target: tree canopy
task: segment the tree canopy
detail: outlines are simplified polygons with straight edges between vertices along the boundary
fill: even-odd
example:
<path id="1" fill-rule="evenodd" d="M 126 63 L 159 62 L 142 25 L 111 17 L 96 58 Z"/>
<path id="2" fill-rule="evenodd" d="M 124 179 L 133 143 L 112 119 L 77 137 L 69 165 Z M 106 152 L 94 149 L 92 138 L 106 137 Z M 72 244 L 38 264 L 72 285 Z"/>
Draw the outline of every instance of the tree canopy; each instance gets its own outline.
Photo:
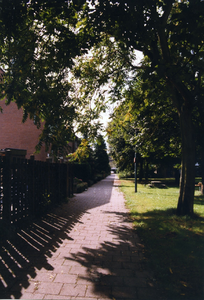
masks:
<path id="1" fill-rule="evenodd" d="M 130 52 L 137 50 L 142 51 L 145 57 L 144 71 L 143 78 L 146 82 L 147 78 L 153 83 L 162 80 L 172 102 L 172 107 L 176 108 L 179 118 L 181 131 L 182 153 L 182 172 L 180 184 L 180 193 L 177 211 L 180 214 L 193 214 L 193 209 L 195 166 L 195 140 L 192 116 L 196 107 L 203 102 L 203 98 L 199 96 L 203 84 L 201 79 L 203 72 L 203 38 L 202 34 L 204 23 L 204 2 L 199 0 L 195 1 L 166 1 L 155 1 L 151 0 L 139 1 L 111 1 L 95 1 L 90 14 L 90 9 L 85 12 L 84 25 L 88 31 L 90 29 L 100 36 L 101 31 L 114 37 L 114 39 Z"/>
<path id="2" fill-rule="evenodd" d="M 54 0 L 48 1 L 6 1 L 2 0 L 0 6 L 0 16 L 1 30 L 0 37 L 1 65 L 4 69 L 4 73 L 1 88 L 2 99 L 6 94 L 7 102 L 15 101 L 20 109 L 21 106 L 24 111 L 24 122 L 28 116 L 33 119 L 38 128 L 43 122 L 43 130 L 40 138 L 39 147 L 43 141 L 57 153 L 58 149 L 66 146 L 66 142 L 74 137 L 74 123 L 79 117 L 80 112 L 78 109 L 79 104 L 75 96 L 70 83 L 70 73 L 74 63 L 74 58 L 82 53 L 86 43 L 86 37 L 75 30 L 78 19 L 77 13 L 78 4 L 63 0 L 55 1 Z"/>
<path id="3" fill-rule="evenodd" d="M 124 96 L 127 98 L 114 110 L 111 120 L 108 125 L 107 131 L 108 135 L 108 144 L 109 142 L 111 152 L 117 164 L 119 170 L 133 171 L 133 159 L 135 155 L 135 150 L 137 153 L 137 161 L 140 178 L 142 181 L 142 177 L 148 177 L 148 175 L 143 169 L 145 162 L 147 172 L 147 167 L 149 163 L 152 165 L 170 162 L 175 163 L 181 155 L 181 144 L 179 128 L 179 121 L 175 109 L 172 109 L 171 102 L 164 90 L 160 86 L 160 93 L 158 88 L 156 93 L 152 91 L 151 82 L 143 82 L 138 80 L 137 84 L 130 89 Z M 144 84 L 146 88 L 142 88 Z"/>

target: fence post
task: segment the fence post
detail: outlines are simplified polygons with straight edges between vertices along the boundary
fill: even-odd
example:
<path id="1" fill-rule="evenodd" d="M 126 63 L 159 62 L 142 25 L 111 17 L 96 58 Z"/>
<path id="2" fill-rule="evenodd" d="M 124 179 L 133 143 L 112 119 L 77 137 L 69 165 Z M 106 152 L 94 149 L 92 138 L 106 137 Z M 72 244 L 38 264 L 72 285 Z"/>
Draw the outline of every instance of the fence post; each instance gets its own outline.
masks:
<path id="1" fill-rule="evenodd" d="M 66 167 L 66 200 L 69 196 L 70 198 L 70 194 L 69 179 L 69 166 L 67 162 Z"/>
<path id="2" fill-rule="evenodd" d="M 35 174 L 34 169 L 35 157 L 36 156 L 32 155 L 31 154 L 29 162 L 30 168 L 29 177 L 30 175 L 29 186 L 29 197 L 30 207 L 30 211 L 33 218 L 35 214 Z"/>
<path id="3" fill-rule="evenodd" d="M 58 161 L 58 193 L 59 191 L 58 196 L 58 204 L 61 200 L 61 172 L 62 170 L 61 165 Z"/>
<path id="4" fill-rule="evenodd" d="M 4 163 L 3 174 L 3 222 L 9 225 L 11 225 L 11 151 L 9 150 L 8 149 L 5 153 Z"/>
<path id="5" fill-rule="evenodd" d="M 47 195 L 50 195 L 51 199 L 52 202 L 53 200 L 51 193 L 51 173 L 50 166 L 51 160 L 48 156 L 46 159 L 47 167 Z"/>
<path id="6" fill-rule="evenodd" d="M 73 165 L 72 163 L 70 164 L 69 162 L 68 167 L 68 174 L 69 190 L 69 197 L 73 196 L 74 193 L 73 188 Z"/>

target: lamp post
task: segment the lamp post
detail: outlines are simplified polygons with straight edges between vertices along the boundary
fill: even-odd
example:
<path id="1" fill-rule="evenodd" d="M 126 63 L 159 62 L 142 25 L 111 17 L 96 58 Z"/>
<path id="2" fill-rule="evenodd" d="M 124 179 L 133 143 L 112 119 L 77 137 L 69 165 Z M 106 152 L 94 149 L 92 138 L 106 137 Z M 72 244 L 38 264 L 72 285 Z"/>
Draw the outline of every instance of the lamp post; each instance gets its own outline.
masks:
<path id="1" fill-rule="evenodd" d="M 135 151 L 134 164 L 135 178 L 135 194 L 137 191 L 137 167 L 136 154 L 137 154 L 136 151 L 136 145 L 135 147 Z"/>

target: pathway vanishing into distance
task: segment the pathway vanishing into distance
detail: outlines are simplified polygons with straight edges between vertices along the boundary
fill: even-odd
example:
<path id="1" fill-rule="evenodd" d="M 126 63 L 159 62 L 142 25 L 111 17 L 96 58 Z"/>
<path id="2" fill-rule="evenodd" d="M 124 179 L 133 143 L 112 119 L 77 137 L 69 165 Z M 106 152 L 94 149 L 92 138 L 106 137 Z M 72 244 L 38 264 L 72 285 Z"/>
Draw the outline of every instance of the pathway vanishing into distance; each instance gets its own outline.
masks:
<path id="1" fill-rule="evenodd" d="M 112 174 L 105 179 L 97 183 L 81 194 L 76 194 L 68 203 L 61 206 L 41 219 L 33 223 L 29 228 L 12 233 L 11 236 L 1 248 L 0 267 L 0 299 L 7 299 L 11 298 L 22 299 L 119 299 L 145 300 L 159 299 L 154 283 L 154 277 L 151 271 L 145 269 L 142 252 L 143 248 L 129 218 L 129 213 L 125 207 L 123 195 L 119 192 L 117 175 Z"/>

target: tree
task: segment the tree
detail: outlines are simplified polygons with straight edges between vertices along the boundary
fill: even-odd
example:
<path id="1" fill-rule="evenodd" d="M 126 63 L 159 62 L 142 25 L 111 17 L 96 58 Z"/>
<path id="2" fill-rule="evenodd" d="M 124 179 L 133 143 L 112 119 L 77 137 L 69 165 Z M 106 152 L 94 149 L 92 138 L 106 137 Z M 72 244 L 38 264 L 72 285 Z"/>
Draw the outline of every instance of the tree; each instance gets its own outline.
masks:
<path id="1" fill-rule="evenodd" d="M 94 146 L 94 156 L 93 154 L 94 161 L 94 167 L 96 172 L 101 173 L 109 174 L 110 172 L 109 157 L 107 153 L 105 140 L 104 139 L 102 135 L 99 135 L 96 140 L 96 142 Z"/>
<path id="2" fill-rule="evenodd" d="M 202 182 L 201 191 L 203 195 L 204 193 L 204 143 L 203 139 L 204 131 L 204 85 L 203 87 L 204 82 L 203 77 L 203 73 L 202 75 L 201 72 L 196 76 L 200 79 L 197 80 L 199 81 L 197 95 L 197 100 L 198 104 L 195 108 L 194 116 L 195 132 L 196 141 L 197 149 L 197 161 L 199 162 L 201 169 Z"/>
<path id="3" fill-rule="evenodd" d="M 102 174 L 106 175 L 110 173 L 109 159 L 108 155 L 106 151 L 106 145 L 104 139 L 102 135 L 98 135 L 95 139 L 95 143 L 93 143 L 90 147 L 90 144 L 88 140 L 84 138 L 77 149 L 74 153 L 68 155 L 69 161 L 72 162 L 76 163 L 75 166 L 75 170 L 76 174 L 78 174 L 82 173 L 85 180 L 95 179 L 93 178 L 97 174 Z M 77 165 L 80 164 L 81 166 Z"/>
<path id="4" fill-rule="evenodd" d="M 7 1 L 2 0 L 0 6 L 0 18 L 1 28 L 0 39 L 1 65 L 5 70 L 0 87 L 2 98 L 6 95 L 8 104 L 12 101 L 16 102 L 19 108 L 22 107 L 24 111 L 24 122 L 28 116 L 33 119 L 37 127 L 43 126 L 43 130 L 38 144 L 39 148 L 44 141 L 49 148 L 51 146 L 53 151 L 57 156 L 59 150 L 67 149 L 68 142 L 74 138 L 74 123 L 79 117 L 78 105 L 77 100 L 73 95 L 69 78 L 69 74 L 74 63 L 73 59 L 78 55 L 80 55 L 86 38 L 75 31 L 75 26 L 78 20 L 77 15 L 78 8 L 77 4 L 70 1 L 58 0 L 60 1 L 51 0 L 25 1 L 27 0 Z"/>
<path id="5" fill-rule="evenodd" d="M 88 140 L 84 139 L 83 138 L 79 146 L 75 152 L 69 155 L 68 154 L 69 160 L 69 161 L 73 162 L 82 163 L 87 163 L 89 160 L 92 154 L 92 151 L 90 146 Z"/>
<path id="6" fill-rule="evenodd" d="M 127 105 L 122 105 L 122 104 L 115 109 L 112 115 L 111 121 L 108 124 L 107 129 L 108 140 L 110 151 L 119 171 L 133 172 L 133 162 L 135 150 L 135 129 L 134 127 L 135 123 L 132 119 L 130 120 L 134 122 L 129 122 L 131 116 L 128 110 Z"/>
<path id="7" fill-rule="evenodd" d="M 140 168 L 140 180 L 143 176 L 143 162 L 154 164 L 169 162 L 175 163 L 181 155 L 180 150 L 181 142 L 179 138 L 179 126 L 178 117 L 175 110 L 171 110 L 171 102 L 162 85 L 157 84 L 156 93 L 154 91 L 150 81 L 145 82 L 139 81 L 125 94 L 126 100 L 115 109 L 107 129 L 108 135 L 108 141 L 111 147 L 112 154 L 116 161 L 119 169 L 131 170 L 133 167 L 133 160 L 135 149 L 137 152 L 137 162 L 139 162 Z M 165 106 L 163 103 L 165 98 Z"/>
<path id="8" fill-rule="evenodd" d="M 172 107 L 176 108 L 179 118 L 181 131 L 182 149 L 182 173 L 180 183 L 180 192 L 177 210 L 177 214 L 193 214 L 195 162 L 195 146 L 192 116 L 193 110 L 196 105 L 197 88 L 199 83 L 197 73 L 203 72 L 203 38 L 202 33 L 204 25 L 204 2 L 200 0 L 178 1 L 169 0 L 163 1 L 143 0 L 145 1 L 106 1 L 101 0 L 96 2 L 92 1 L 93 7 L 88 9 L 84 19 L 86 31 L 91 30 L 98 37 L 104 32 L 112 36 L 130 51 L 137 50 L 142 51 L 149 61 L 149 66 L 145 65 L 145 79 L 153 77 L 156 73 L 164 82 L 172 100 Z"/>

